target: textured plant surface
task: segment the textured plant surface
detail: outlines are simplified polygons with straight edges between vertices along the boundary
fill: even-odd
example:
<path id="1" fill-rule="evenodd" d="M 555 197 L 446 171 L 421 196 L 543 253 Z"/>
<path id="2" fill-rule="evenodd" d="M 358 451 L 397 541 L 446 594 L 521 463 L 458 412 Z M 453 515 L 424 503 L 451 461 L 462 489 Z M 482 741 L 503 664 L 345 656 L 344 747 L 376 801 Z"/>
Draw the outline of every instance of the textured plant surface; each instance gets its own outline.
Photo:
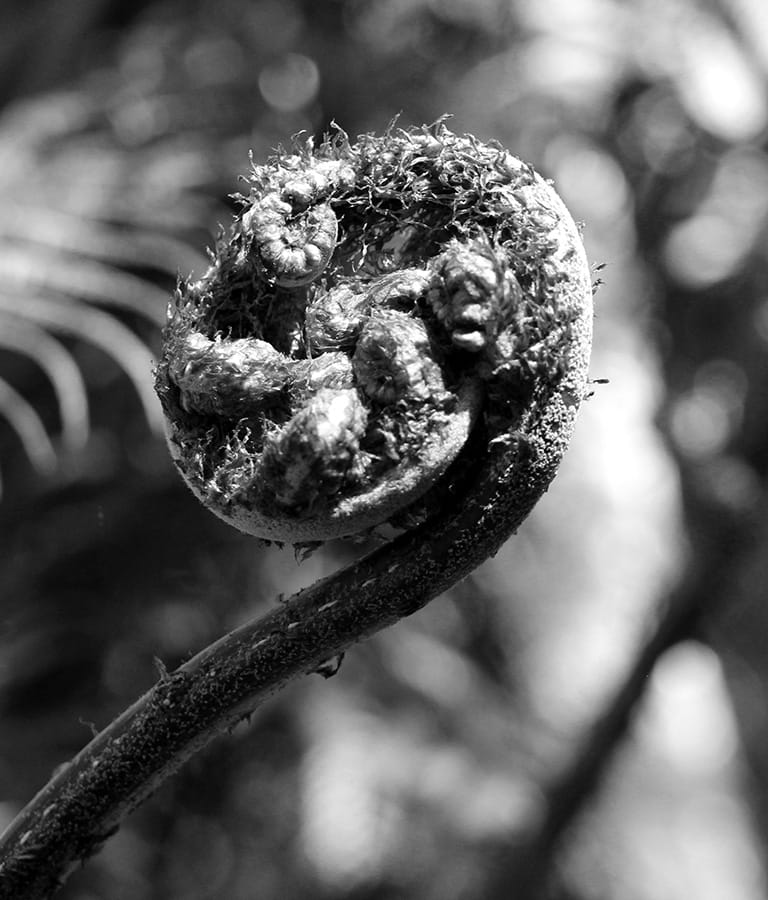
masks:
<path id="1" fill-rule="evenodd" d="M 360 552 L 350 541 L 330 543 L 304 564 L 207 514 L 170 465 L 151 373 L 177 272 L 200 279 L 214 227 L 240 211 L 227 202 L 251 147 L 258 163 L 289 133 L 318 133 L 335 116 L 352 135 L 380 128 L 400 109 L 408 125 L 455 111 L 454 129 L 497 137 L 518 156 L 544 166 L 586 229 L 591 257 L 609 263 L 591 372 L 612 380 L 579 414 L 578 431 L 553 492 L 495 559 L 423 610 L 348 653 L 335 679 L 303 678 L 258 709 L 253 719 L 191 759 L 61 891 L 68 900 L 99 898 L 445 900 L 515 897 L 765 897 L 768 832 L 768 718 L 760 715 L 768 689 L 765 540 L 768 504 L 766 269 L 768 63 L 760 2 L 643 4 L 588 0 L 555 17 L 548 5 L 500 0 L 286 2 L 8 0 L 0 6 L 0 245 L 0 381 L 0 522 L 0 831 L 65 759 L 70 759 L 103 727 L 153 684 L 155 656 L 172 671 L 204 645 Z"/>
<path id="2" fill-rule="evenodd" d="M 299 674 L 322 670 L 354 643 L 420 608 L 487 558 L 515 530 L 550 483 L 565 450 L 585 385 L 591 333 L 591 282 L 578 231 L 550 185 L 501 147 L 454 135 L 441 122 L 430 128 L 363 137 L 354 145 L 339 131 L 317 148 L 300 143 L 252 172 L 241 215 L 201 281 L 179 286 L 156 375 L 174 458 L 193 491 L 216 513 L 261 538 L 307 543 L 391 522 L 403 532 L 389 543 L 221 639 L 159 682 L 55 776 L 8 830 L 0 858 L 0 897 L 46 897 L 77 862 L 93 852 L 126 815 L 197 749 L 250 713 L 259 701 Z"/>
<path id="3" fill-rule="evenodd" d="M 455 135 L 440 123 L 433 128 L 364 136 L 355 145 L 339 130 L 318 147 L 300 142 L 252 171 L 241 214 L 229 238 L 220 242 L 210 269 L 200 281 L 178 287 L 156 383 L 169 424 L 169 446 L 184 477 L 203 503 L 238 527 L 263 538 L 303 542 L 350 534 L 395 518 L 410 506 L 410 522 L 425 515 L 430 503 L 412 506 L 453 462 L 478 417 L 495 441 L 531 409 L 543 404 L 573 364 L 570 346 L 584 340 L 587 279 L 580 243 L 551 189 L 529 168 L 499 146 Z M 582 388 L 573 377 L 559 396 L 574 407 Z"/>

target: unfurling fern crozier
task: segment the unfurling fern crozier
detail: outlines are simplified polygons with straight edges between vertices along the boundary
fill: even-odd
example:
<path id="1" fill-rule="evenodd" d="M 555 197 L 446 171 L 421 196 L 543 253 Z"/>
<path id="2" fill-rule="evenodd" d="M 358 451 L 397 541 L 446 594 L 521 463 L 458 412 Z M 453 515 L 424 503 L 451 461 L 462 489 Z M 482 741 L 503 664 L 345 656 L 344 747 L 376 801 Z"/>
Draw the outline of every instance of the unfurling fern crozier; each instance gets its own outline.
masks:
<path id="1" fill-rule="evenodd" d="M 300 142 L 252 171 L 240 214 L 200 280 L 180 283 L 170 310 L 155 376 L 172 456 L 189 487 L 208 508 L 235 526 L 262 539 L 306 544 L 398 526 L 390 540 L 226 634 L 159 681 L 55 775 L 5 832 L 0 845 L 0 896 L 31 900 L 48 895 L 160 782 L 217 734 L 229 730 L 293 677 L 329 669 L 351 645 L 412 614 L 496 552 L 546 490 L 565 451 L 586 386 L 592 322 L 591 279 L 578 230 L 551 186 L 501 147 L 454 134 L 439 122 L 430 128 L 363 136 L 354 144 L 339 130 L 318 146 Z"/>
<path id="2" fill-rule="evenodd" d="M 591 279 L 578 230 L 551 185 L 501 147 L 454 134 L 441 122 L 431 127 L 361 136 L 354 144 L 339 130 L 318 145 L 298 143 L 251 171 L 240 215 L 213 255 L 211 266 L 198 282 L 180 282 L 169 316 L 155 382 L 163 405 L 171 454 L 189 487 L 208 508 L 241 530 L 268 540 L 305 543 L 362 533 L 386 523 L 422 522 L 455 500 L 477 474 L 512 483 L 519 499 L 514 528 L 547 486 L 566 447 L 585 384 L 591 336 Z"/>

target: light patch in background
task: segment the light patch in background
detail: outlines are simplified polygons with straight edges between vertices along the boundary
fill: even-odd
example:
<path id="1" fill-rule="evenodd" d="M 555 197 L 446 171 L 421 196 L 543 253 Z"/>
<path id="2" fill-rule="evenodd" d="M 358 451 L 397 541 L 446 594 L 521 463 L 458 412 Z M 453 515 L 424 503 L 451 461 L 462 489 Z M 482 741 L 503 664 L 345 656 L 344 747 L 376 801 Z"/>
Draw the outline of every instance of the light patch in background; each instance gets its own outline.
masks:
<path id="1" fill-rule="evenodd" d="M 387 655 L 390 668 L 398 673 L 407 683 L 427 697 L 436 708 L 460 710 L 463 705 L 472 702 L 475 697 L 480 695 L 477 673 L 465 656 L 445 642 L 435 639 L 431 635 L 403 628 L 395 641 L 382 641 L 381 650 Z"/>
<path id="2" fill-rule="evenodd" d="M 601 98 L 605 96 L 616 78 L 616 69 L 621 66 L 619 58 L 608 48 L 602 48 L 576 42 L 568 34 L 543 35 L 530 42 L 520 55 L 522 80 L 528 87 L 544 94 L 552 95 L 565 102 L 583 106 L 593 111 L 602 106 Z"/>
<path id="3" fill-rule="evenodd" d="M 760 75 L 749 63 L 733 36 L 722 27 L 717 28 L 702 14 L 688 20 L 685 40 L 680 40 L 676 81 L 684 103 L 689 111 L 702 127 L 726 141 L 737 142 L 754 139 L 763 131 L 768 121 L 765 90 Z"/>
<path id="4" fill-rule="evenodd" d="M 622 5 L 602 0 L 556 0 L 544 4 L 533 0 L 525 0 L 517 5 L 516 13 L 522 24 L 533 32 L 521 56 L 521 79 L 523 84 L 567 103 L 577 105 L 592 116 L 603 108 L 612 88 L 625 66 L 624 54 L 616 50 L 631 38 L 628 29 L 632 19 Z"/>
<path id="5" fill-rule="evenodd" d="M 766 72 L 768 72 L 768 9 L 764 0 L 723 0 L 723 5 L 732 15 L 740 27 L 740 32 L 749 47 Z"/>
<path id="6" fill-rule="evenodd" d="M 396 882 L 406 885 L 434 864 L 445 868 L 445 846 L 465 846 L 467 842 L 513 842 L 519 831 L 526 832 L 544 813 L 541 791 L 513 766 L 507 752 L 494 761 L 475 746 L 474 752 L 462 741 L 450 739 L 421 715 L 376 716 L 360 708 L 348 694 L 344 699 L 325 690 L 311 691 L 306 718 L 312 737 L 300 774 L 302 805 L 300 842 L 305 857 L 328 891 L 343 894 L 373 883 L 396 864 Z M 410 844 L 426 828 L 432 840 Z M 420 846 L 423 856 L 415 858 L 412 846 Z"/>
<path id="7" fill-rule="evenodd" d="M 508 51 L 487 57 L 468 70 L 454 90 L 455 103 L 462 112 L 461 118 L 471 124 L 487 123 L 488 116 L 496 115 L 520 99 L 522 92 L 518 53 Z M 489 89 L 490 85 L 494 86 L 493 90 Z"/>
<path id="8" fill-rule="evenodd" d="M 557 189 L 575 219 L 586 223 L 583 236 L 589 257 L 596 260 L 609 260 L 616 276 L 623 277 L 615 270 L 620 260 L 626 260 L 637 245 L 633 216 L 634 206 L 627 180 L 616 160 L 592 143 L 576 135 L 562 135 L 549 143 L 544 155 L 543 166 L 546 172 L 552 175 Z M 593 256 L 593 247 L 600 256 Z"/>
<path id="9" fill-rule="evenodd" d="M 607 896 L 633 900 L 764 900 L 767 888 L 759 848 L 752 828 L 750 811 L 743 795 L 742 770 L 737 729 L 719 660 L 712 650 L 693 641 L 676 646 L 661 659 L 650 679 L 648 694 L 636 717 L 632 735 L 608 773 L 595 806 L 587 813 L 566 852 L 565 866 L 569 883 L 578 895 L 589 897 Z"/>
<path id="10" fill-rule="evenodd" d="M 640 751 L 646 753 L 650 767 L 636 789 L 649 791 L 646 813 L 639 823 L 643 833 L 637 837 L 656 852 L 646 853 L 646 861 L 653 866 L 658 892 L 647 896 L 684 900 L 694 896 L 701 900 L 762 900 L 766 895 L 766 885 L 747 803 L 744 799 L 738 732 L 719 659 L 711 649 L 690 641 L 669 651 L 658 663 L 650 680 L 650 689 L 637 723 L 636 734 Z M 637 870 L 639 882 L 643 881 L 642 870 Z"/>
<path id="11" fill-rule="evenodd" d="M 730 277 L 740 268 L 762 234 L 768 214 L 768 163 L 763 155 L 747 148 L 737 148 L 724 155 L 708 191 L 693 214 L 671 229 L 663 251 L 665 264 L 673 277 L 682 284 L 695 289 L 701 289 Z"/>
<path id="12" fill-rule="evenodd" d="M 671 229 L 664 250 L 664 261 L 670 273 L 680 283 L 696 289 L 700 289 L 724 280 L 737 268 L 744 255 L 746 247 L 743 235 L 726 216 L 702 213 L 688 219 Z"/>
<path id="13" fill-rule="evenodd" d="M 574 29 L 594 28 L 597 24 L 605 28 L 604 15 L 613 13 L 613 3 L 608 0 L 550 0 L 545 5 L 538 0 L 520 0 L 518 15 L 527 26 L 553 30 L 556 28 Z"/>
<path id="14" fill-rule="evenodd" d="M 301 842 L 305 855 L 323 883 L 337 890 L 348 889 L 374 879 L 384 870 L 387 856 L 400 822 L 399 809 L 382 794 L 380 766 L 392 749 L 376 740 L 377 724 L 369 718 L 322 698 L 319 702 L 325 710 L 324 722 L 315 717 L 311 747 L 304 759 L 301 774 L 302 793 Z M 399 740 L 394 733 L 391 740 Z"/>
<path id="15" fill-rule="evenodd" d="M 663 757 L 668 766 L 681 770 L 688 777 L 716 775 L 730 767 L 738 748 L 738 733 L 720 663 L 714 651 L 699 643 L 687 642 L 667 652 L 657 664 L 650 678 L 650 684 L 643 711 L 638 721 L 639 739 L 649 745 L 652 752 Z"/>
<path id="16" fill-rule="evenodd" d="M 676 0 L 647 0 L 636 4 L 636 26 L 633 47 L 636 63 L 654 82 L 668 77 L 674 85 L 683 105 L 699 126 L 725 141 L 734 142 L 748 141 L 758 136 L 768 121 L 768 111 L 761 73 L 747 58 L 734 35 L 718 18 L 709 14 L 702 6 Z"/>
<path id="17" fill-rule="evenodd" d="M 545 158 L 546 169 L 554 174 L 558 191 L 569 201 L 569 208 L 578 219 L 582 213 L 613 223 L 627 213 L 631 200 L 628 184 L 616 160 L 592 144 L 575 136 L 568 135 L 549 143 Z"/>
<path id="18" fill-rule="evenodd" d="M 454 109 L 475 128 L 481 131 L 495 115 L 500 120 L 496 130 L 511 128 L 516 137 L 515 152 L 526 157 L 526 133 L 539 131 L 546 120 L 550 129 L 562 122 L 562 109 L 567 109 L 583 123 L 585 115 L 592 121 L 602 116 L 611 99 L 612 90 L 625 68 L 624 56 L 615 49 L 622 44 L 629 20 L 625 11 L 610 3 L 585 0 L 542 4 L 532 0 L 517 3 L 514 14 L 521 27 L 532 33 L 525 42 L 481 61 L 468 71 L 454 90 Z M 533 146 L 534 157 L 540 148 Z"/>
<path id="19" fill-rule="evenodd" d="M 689 391 L 678 396 L 670 416 L 670 430 L 678 449 L 689 458 L 704 459 L 721 453 L 741 424 L 748 387 L 747 377 L 743 369 L 731 361 L 724 359 L 712 361 L 699 368 Z"/>
<path id="20" fill-rule="evenodd" d="M 302 54 L 289 53 L 278 60 L 264 67 L 259 74 L 258 83 L 260 91 L 265 101 L 274 109 L 283 113 L 297 112 L 312 103 L 317 96 L 320 84 L 320 74 L 317 64 L 310 58 Z"/>

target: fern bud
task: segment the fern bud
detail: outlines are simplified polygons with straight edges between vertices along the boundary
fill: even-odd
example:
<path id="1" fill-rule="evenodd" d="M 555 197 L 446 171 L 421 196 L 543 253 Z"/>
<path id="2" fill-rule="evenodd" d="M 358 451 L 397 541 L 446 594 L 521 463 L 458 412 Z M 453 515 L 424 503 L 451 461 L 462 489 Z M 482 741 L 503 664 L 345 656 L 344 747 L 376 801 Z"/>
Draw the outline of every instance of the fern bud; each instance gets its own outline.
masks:
<path id="1" fill-rule="evenodd" d="M 454 134 L 441 121 L 430 127 L 362 136 L 354 144 L 339 130 L 318 145 L 298 142 L 252 170 L 240 217 L 215 250 L 212 265 L 197 283 L 180 283 L 170 313 L 155 381 L 167 422 L 169 448 L 183 477 L 202 502 L 236 527 L 265 539 L 300 543 L 356 534 L 388 522 L 428 516 L 434 504 L 444 503 L 462 469 L 461 452 L 474 428 L 482 434 L 487 457 L 518 439 L 532 421 L 546 421 L 553 438 L 526 503 L 530 505 L 545 488 L 563 451 L 584 386 L 591 331 L 591 281 L 578 230 L 550 185 L 499 146 Z"/>

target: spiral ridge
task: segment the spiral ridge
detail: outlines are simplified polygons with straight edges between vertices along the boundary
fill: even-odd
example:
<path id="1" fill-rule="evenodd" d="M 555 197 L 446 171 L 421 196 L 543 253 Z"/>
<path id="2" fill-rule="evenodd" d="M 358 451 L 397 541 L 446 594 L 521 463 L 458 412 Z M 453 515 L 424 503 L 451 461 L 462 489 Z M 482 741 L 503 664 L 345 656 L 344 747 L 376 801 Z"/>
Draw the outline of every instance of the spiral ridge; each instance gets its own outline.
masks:
<path id="1" fill-rule="evenodd" d="M 453 134 L 442 121 L 428 127 L 361 136 L 354 144 L 338 129 L 317 146 L 298 142 L 251 171 L 241 212 L 228 235 L 217 244 L 209 270 L 197 282 L 180 281 L 170 311 L 156 377 L 172 455 L 184 479 L 205 505 L 240 529 L 269 540 L 305 543 L 364 532 L 381 524 L 428 514 L 430 490 L 458 457 L 473 427 L 484 428 L 489 442 L 511 433 L 528 406 L 566 384 L 572 394 L 584 380 L 562 378 L 574 361 L 570 349 L 576 333 L 583 348 L 590 278 L 577 229 L 551 186 L 499 145 Z"/>

